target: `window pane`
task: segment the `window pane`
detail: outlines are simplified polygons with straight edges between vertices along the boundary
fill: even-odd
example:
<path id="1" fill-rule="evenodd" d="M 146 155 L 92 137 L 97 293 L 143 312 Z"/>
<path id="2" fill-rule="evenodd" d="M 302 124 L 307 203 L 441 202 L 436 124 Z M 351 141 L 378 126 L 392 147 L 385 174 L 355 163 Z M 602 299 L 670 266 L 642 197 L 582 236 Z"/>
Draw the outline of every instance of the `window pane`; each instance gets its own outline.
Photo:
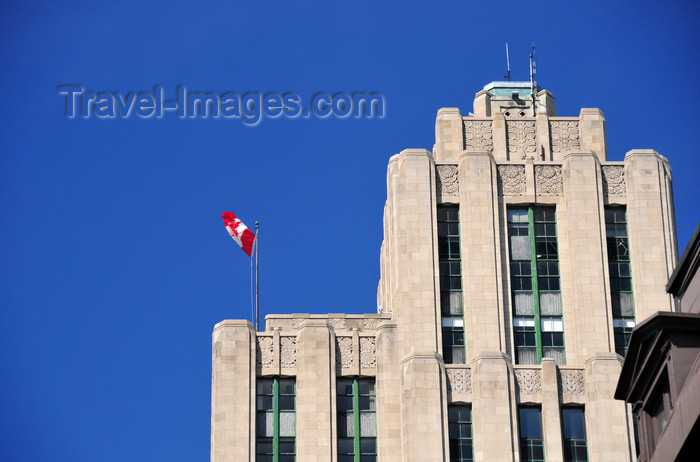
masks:
<path id="1" fill-rule="evenodd" d="M 271 437 L 274 435 L 273 430 L 274 412 L 267 412 L 265 413 L 257 413 L 257 420 L 256 424 L 257 428 L 257 436 L 264 436 Z"/>
<path id="2" fill-rule="evenodd" d="M 517 348 L 517 363 L 524 365 L 537 364 L 537 356 L 535 348 L 525 348 L 519 347 L 521 348 Z"/>
<path id="3" fill-rule="evenodd" d="M 530 260 L 531 258 L 530 241 L 528 236 L 511 236 L 511 256 L 512 260 Z"/>
<path id="4" fill-rule="evenodd" d="M 525 407 L 520 409 L 519 415 L 520 417 L 520 434 L 521 438 L 542 438 L 540 415 L 540 409 L 536 408 L 529 408 Z"/>
<path id="5" fill-rule="evenodd" d="M 562 408 L 562 416 L 563 432 L 564 438 L 582 439 L 586 439 L 584 423 L 584 416 L 583 409 L 577 408 Z"/>
<path id="6" fill-rule="evenodd" d="M 354 413 L 341 413 L 338 417 L 338 437 L 354 437 Z"/>
<path id="7" fill-rule="evenodd" d="M 262 394 L 272 395 L 272 380 L 258 380 L 257 385 L 257 394 L 261 395 Z"/>
<path id="8" fill-rule="evenodd" d="M 376 414 L 372 412 L 373 413 L 360 413 L 360 436 L 365 437 L 377 437 L 376 426 Z"/>
<path id="9" fill-rule="evenodd" d="M 534 305 L 533 294 L 525 292 L 526 293 L 517 293 L 514 295 L 515 311 L 515 315 L 534 315 Z"/>
<path id="10" fill-rule="evenodd" d="M 540 313 L 543 315 L 562 315 L 561 301 L 561 297 L 559 292 L 553 293 L 544 292 L 539 294 L 540 298 Z"/>
<path id="11" fill-rule="evenodd" d="M 295 436 L 295 414 L 292 412 L 280 412 L 279 417 L 280 418 L 279 423 L 280 427 L 279 431 L 281 437 L 288 437 Z"/>

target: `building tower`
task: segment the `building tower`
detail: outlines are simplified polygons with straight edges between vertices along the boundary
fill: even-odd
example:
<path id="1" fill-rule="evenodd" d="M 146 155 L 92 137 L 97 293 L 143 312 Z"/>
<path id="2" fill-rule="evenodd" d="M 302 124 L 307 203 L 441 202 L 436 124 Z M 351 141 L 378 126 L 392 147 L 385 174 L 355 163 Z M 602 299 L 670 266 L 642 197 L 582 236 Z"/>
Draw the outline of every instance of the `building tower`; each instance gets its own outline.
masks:
<path id="1" fill-rule="evenodd" d="M 377 314 L 267 315 L 264 332 L 255 332 L 250 321 L 226 320 L 216 325 L 213 332 L 212 461 L 421 461 L 630 461 L 635 459 L 632 421 L 626 404 L 613 399 L 629 335 L 636 322 L 659 310 L 673 310 L 673 301 L 664 288 L 677 260 L 670 169 L 666 159 L 652 150 L 630 150 L 622 163 L 607 161 L 604 119 L 599 109 L 582 109 L 578 117 L 556 117 L 553 95 L 528 82 L 493 82 L 475 95 L 473 115 L 464 117 L 456 107 L 438 110 L 434 150 L 408 149 L 389 159 Z"/>

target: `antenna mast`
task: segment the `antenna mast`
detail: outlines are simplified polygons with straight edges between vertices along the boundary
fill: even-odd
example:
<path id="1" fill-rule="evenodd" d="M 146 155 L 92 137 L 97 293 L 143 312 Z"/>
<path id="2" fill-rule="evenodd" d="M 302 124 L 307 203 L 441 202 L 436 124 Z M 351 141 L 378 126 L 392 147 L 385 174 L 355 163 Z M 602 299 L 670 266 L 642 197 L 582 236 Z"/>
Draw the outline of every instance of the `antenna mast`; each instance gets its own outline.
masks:
<path id="1" fill-rule="evenodd" d="M 530 60 L 530 80 L 531 90 L 532 104 L 533 116 L 537 115 L 536 114 L 536 109 L 535 107 L 536 103 L 535 86 L 535 82 L 534 78 L 536 73 L 535 52 L 535 45 L 533 42 L 532 44 L 531 52 L 529 56 Z"/>
<path id="2" fill-rule="evenodd" d="M 511 73 L 509 57 L 509 47 L 507 41 L 505 45 L 506 51 L 507 71 L 505 77 L 507 81 L 511 81 Z"/>

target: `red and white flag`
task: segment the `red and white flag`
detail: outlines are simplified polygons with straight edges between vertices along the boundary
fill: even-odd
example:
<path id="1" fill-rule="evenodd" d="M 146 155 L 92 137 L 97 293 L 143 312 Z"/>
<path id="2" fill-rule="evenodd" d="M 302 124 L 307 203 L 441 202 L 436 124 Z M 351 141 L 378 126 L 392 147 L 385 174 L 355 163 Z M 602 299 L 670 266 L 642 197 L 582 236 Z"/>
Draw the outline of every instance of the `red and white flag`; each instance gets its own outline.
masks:
<path id="1" fill-rule="evenodd" d="M 224 220 L 224 226 L 230 235 L 238 244 L 246 254 L 250 257 L 252 256 L 253 245 L 256 237 L 254 233 L 247 228 L 245 224 L 240 220 L 231 212 L 225 212 L 221 215 Z"/>

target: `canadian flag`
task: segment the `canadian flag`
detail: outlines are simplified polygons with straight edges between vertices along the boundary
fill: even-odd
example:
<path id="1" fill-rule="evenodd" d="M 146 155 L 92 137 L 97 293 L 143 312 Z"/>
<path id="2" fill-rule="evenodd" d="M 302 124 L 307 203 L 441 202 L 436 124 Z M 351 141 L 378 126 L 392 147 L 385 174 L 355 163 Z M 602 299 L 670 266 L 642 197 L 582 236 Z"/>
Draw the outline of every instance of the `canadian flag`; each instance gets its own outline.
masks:
<path id="1" fill-rule="evenodd" d="M 221 216 L 224 221 L 224 226 L 230 235 L 238 244 L 246 254 L 250 257 L 252 256 L 253 245 L 256 237 L 254 233 L 248 229 L 244 223 L 236 217 L 235 213 L 229 212 L 224 212 Z"/>

